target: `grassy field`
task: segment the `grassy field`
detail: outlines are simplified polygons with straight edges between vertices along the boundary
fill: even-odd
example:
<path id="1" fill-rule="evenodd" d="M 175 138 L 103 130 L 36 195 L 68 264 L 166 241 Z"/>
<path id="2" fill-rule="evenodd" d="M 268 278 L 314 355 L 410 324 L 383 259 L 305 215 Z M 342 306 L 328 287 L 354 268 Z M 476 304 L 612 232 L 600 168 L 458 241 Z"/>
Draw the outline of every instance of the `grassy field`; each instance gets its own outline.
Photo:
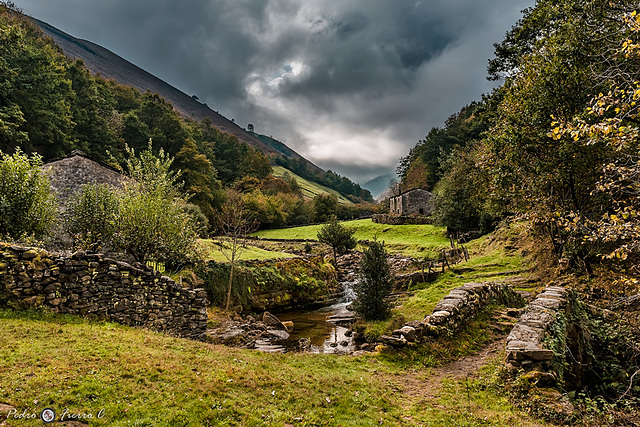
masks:
<path id="1" fill-rule="evenodd" d="M 449 269 L 433 283 L 421 284 L 417 287 L 413 288 L 414 294 L 403 303 L 401 308 L 397 310 L 399 315 L 404 316 L 407 321 L 416 320 L 422 320 L 426 314 L 430 314 L 438 301 L 448 294 L 451 290 L 466 283 L 490 281 L 498 281 L 514 274 L 522 276 L 522 273 L 518 273 L 523 266 L 524 260 L 515 254 L 498 250 L 486 255 L 473 257 L 467 262 L 456 265 Z"/>
<path id="2" fill-rule="evenodd" d="M 447 247 L 451 244 L 446 236 L 444 228 L 430 225 L 393 225 L 377 224 L 368 219 L 347 221 L 342 224 L 356 229 L 355 236 L 357 240 L 371 240 L 375 237 L 384 242 L 389 253 L 401 253 L 407 256 L 424 257 L 422 256 L 434 257 L 438 254 L 440 249 Z M 252 235 L 263 238 L 290 239 L 302 239 L 317 240 L 317 233 L 323 225 L 312 225 L 285 229 L 263 230 Z"/>
<path id="3" fill-rule="evenodd" d="M 338 191 L 329 188 L 317 183 L 309 181 L 303 178 L 289 170 L 281 166 L 272 166 L 273 172 L 273 176 L 277 177 L 281 177 L 286 173 L 295 178 L 301 188 L 303 197 L 306 199 L 311 199 L 320 194 L 333 194 L 337 196 L 339 203 L 349 205 L 354 203 L 342 196 Z"/>
<path id="4" fill-rule="evenodd" d="M 14 406 L 19 413 L 38 414 L 44 407 L 52 407 L 59 416 L 63 413 L 93 415 L 89 425 L 104 426 L 422 426 L 526 426 L 543 425 L 513 408 L 501 387 L 490 380 L 491 373 L 463 382 L 449 378 L 437 383 L 436 396 L 426 401 L 420 387 L 433 376 L 431 369 L 408 369 L 386 356 L 336 356 L 332 355 L 268 354 L 255 351 L 234 349 L 165 336 L 157 333 L 101 322 L 94 322 L 71 316 L 0 310 L 0 403 Z M 41 426 L 41 420 L 6 420 L 6 425 Z"/>
<path id="5" fill-rule="evenodd" d="M 433 282 L 416 284 L 409 288 L 411 292 L 400 298 L 392 312 L 392 317 L 388 320 L 376 322 L 369 322 L 366 326 L 366 333 L 372 337 L 376 337 L 382 334 L 387 334 L 402 323 L 414 320 L 423 320 L 427 314 L 431 314 L 437 303 L 453 289 L 466 283 L 490 281 L 498 281 L 515 276 L 523 278 L 527 277 L 528 262 L 517 249 L 505 250 L 503 243 L 491 244 L 490 240 L 495 239 L 495 234 L 485 236 L 472 242 L 468 246 L 471 257 L 469 261 L 460 263 L 449 268 Z M 397 319 L 402 319 L 401 323 Z"/>
<path id="6" fill-rule="evenodd" d="M 267 250 L 248 244 L 241 254 L 239 260 L 260 260 L 286 258 L 292 258 L 297 256 L 289 253 L 278 251 Z M 223 254 L 220 249 L 222 244 L 226 248 L 228 253 L 229 246 L 228 243 L 217 240 L 209 239 L 202 239 L 198 241 L 205 260 L 212 260 L 218 262 L 228 262 L 227 258 Z"/>
<path id="7" fill-rule="evenodd" d="M 428 344 L 398 352 L 385 351 L 359 356 L 342 356 L 315 354 L 269 354 L 179 339 L 152 332 L 105 322 L 43 312 L 0 309 L 0 404 L 15 406 L 18 414 L 39 414 L 44 407 L 52 407 L 59 416 L 64 413 L 91 415 L 90 426 L 410 426 L 539 426 L 546 425 L 512 406 L 507 384 L 499 374 L 502 355 L 476 375 L 456 378 L 439 374 L 441 364 L 479 351 L 495 334 L 489 326 L 490 316 L 485 314 L 472 321 L 469 327 L 452 337 L 443 337 Z M 511 275 L 525 266 L 517 249 L 508 250 L 484 237 L 468 247 L 474 256 L 470 262 L 459 264 L 432 283 L 419 285 L 412 294 L 400 299 L 392 320 L 368 324 L 369 332 L 384 332 L 396 323 L 421 318 L 452 288 L 469 281 L 490 280 Z M 415 245 L 447 244 L 439 229 L 427 226 L 413 226 L 413 232 L 383 231 L 397 238 L 411 234 Z M 353 225 L 361 225 L 359 238 L 371 238 L 381 226 L 364 220 Z M 6 420 L 6 414 L 0 414 L 0 425 L 41 426 L 41 420 Z M 314 233 L 308 226 L 302 235 L 300 229 L 285 230 L 307 237 Z"/>

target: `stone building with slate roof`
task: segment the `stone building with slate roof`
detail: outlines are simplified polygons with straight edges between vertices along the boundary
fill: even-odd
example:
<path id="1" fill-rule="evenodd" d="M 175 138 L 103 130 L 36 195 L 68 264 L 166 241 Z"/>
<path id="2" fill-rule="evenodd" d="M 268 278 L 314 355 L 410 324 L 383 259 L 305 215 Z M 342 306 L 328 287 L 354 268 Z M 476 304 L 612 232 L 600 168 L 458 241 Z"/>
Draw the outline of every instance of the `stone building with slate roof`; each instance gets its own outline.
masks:
<path id="1" fill-rule="evenodd" d="M 118 188 L 123 188 L 124 183 L 127 178 L 115 170 L 90 159 L 80 151 L 73 151 L 68 157 L 52 161 L 44 165 L 43 168 L 48 175 L 52 190 L 60 204 L 64 205 L 74 193 L 80 190 L 81 186 L 87 184 L 106 184 Z"/>
<path id="2" fill-rule="evenodd" d="M 434 208 L 435 196 L 434 194 L 426 190 L 418 188 L 419 189 L 413 189 L 402 193 L 389 199 L 390 203 L 390 214 L 395 215 L 400 215 L 404 216 L 411 215 L 422 215 L 426 216 L 431 214 Z"/>

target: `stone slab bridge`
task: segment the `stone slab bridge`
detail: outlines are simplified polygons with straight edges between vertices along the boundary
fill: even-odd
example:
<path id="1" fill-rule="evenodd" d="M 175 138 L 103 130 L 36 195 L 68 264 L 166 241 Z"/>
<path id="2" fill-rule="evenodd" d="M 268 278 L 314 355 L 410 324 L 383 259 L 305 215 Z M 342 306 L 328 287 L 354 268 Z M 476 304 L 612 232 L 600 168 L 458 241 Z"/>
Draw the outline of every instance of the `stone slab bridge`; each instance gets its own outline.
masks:
<path id="1" fill-rule="evenodd" d="M 553 362 L 556 356 L 548 343 L 554 339 L 562 342 L 566 337 L 566 328 L 554 328 L 570 310 L 570 300 L 568 291 L 564 287 L 549 286 L 534 299 L 524 310 L 506 340 L 505 363 L 508 370 L 515 374 L 536 370 L 553 376 Z M 432 314 L 426 316 L 423 321 L 413 321 L 396 330 L 389 336 L 383 335 L 379 340 L 388 345 L 399 347 L 421 342 L 426 338 L 451 334 L 466 325 L 482 310 L 490 304 L 497 303 L 513 308 L 520 308 L 526 305 L 524 298 L 508 284 L 487 282 L 488 283 L 469 283 L 454 289 L 437 304 Z M 553 336 L 553 332 L 559 334 L 564 336 Z"/>

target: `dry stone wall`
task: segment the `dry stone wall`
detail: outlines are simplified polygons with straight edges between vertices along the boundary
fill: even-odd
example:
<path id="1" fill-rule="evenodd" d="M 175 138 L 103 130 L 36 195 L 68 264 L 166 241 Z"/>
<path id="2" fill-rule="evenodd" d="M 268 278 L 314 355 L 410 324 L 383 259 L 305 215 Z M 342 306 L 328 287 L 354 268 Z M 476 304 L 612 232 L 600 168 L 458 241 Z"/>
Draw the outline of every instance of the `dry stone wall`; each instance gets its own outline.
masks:
<path id="1" fill-rule="evenodd" d="M 96 254 L 87 254 L 80 252 L 68 257 L 38 249 L 0 243 L 0 305 L 12 306 L 18 308 L 47 307 L 55 312 L 82 315 L 93 315 L 127 325 L 144 327 L 169 333 L 177 336 L 204 341 L 207 325 L 207 302 L 205 289 L 186 289 L 154 270 L 136 268 L 126 263 L 115 261 Z"/>
<path id="2" fill-rule="evenodd" d="M 437 304 L 432 314 L 426 316 L 422 322 L 418 321 L 409 322 L 403 327 L 393 332 L 391 336 L 383 336 L 379 339 L 384 343 L 396 346 L 402 346 L 412 342 L 420 341 L 428 337 L 433 337 L 451 333 L 465 325 L 489 304 L 494 303 L 504 304 L 513 307 L 522 307 L 526 304 L 523 297 L 506 284 L 500 283 L 484 282 L 486 283 L 469 283 L 454 289 Z"/>
<path id="3" fill-rule="evenodd" d="M 534 370 L 547 371 L 552 369 L 551 363 L 554 358 L 554 352 L 545 346 L 545 339 L 551 328 L 557 320 L 560 313 L 570 309 L 569 304 L 568 292 L 565 288 L 556 286 L 549 286 L 528 306 L 514 327 L 507 339 L 506 348 L 506 364 L 509 371 L 513 373 Z"/>
<path id="4" fill-rule="evenodd" d="M 412 216 L 406 215 L 378 214 L 374 214 L 372 217 L 372 221 L 375 223 L 391 225 L 415 225 L 432 224 L 434 220 L 430 217 L 422 215 L 416 215 Z"/>

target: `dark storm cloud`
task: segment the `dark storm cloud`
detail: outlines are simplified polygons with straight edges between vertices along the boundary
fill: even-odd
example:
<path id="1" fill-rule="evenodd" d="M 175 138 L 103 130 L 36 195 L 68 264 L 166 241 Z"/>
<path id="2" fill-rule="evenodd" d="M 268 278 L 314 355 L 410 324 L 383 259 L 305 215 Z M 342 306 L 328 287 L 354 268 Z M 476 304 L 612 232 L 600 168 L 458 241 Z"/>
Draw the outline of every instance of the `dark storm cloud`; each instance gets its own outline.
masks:
<path id="1" fill-rule="evenodd" d="M 242 124 L 253 123 L 257 131 L 280 139 L 319 165 L 363 181 L 380 172 L 393 170 L 398 159 L 434 126 L 441 126 L 444 119 L 492 88 L 485 78 L 487 60 L 492 54 L 492 43 L 498 42 L 520 16 L 519 10 L 534 4 L 534 0 L 432 0 L 428 1 L 316 0 L 181 0 L 109 0 L 16 0 L 17 5 L 26 12 L 78 37 L 99 43 L 190 94 L 195 94 L 215 109 Z"/>

